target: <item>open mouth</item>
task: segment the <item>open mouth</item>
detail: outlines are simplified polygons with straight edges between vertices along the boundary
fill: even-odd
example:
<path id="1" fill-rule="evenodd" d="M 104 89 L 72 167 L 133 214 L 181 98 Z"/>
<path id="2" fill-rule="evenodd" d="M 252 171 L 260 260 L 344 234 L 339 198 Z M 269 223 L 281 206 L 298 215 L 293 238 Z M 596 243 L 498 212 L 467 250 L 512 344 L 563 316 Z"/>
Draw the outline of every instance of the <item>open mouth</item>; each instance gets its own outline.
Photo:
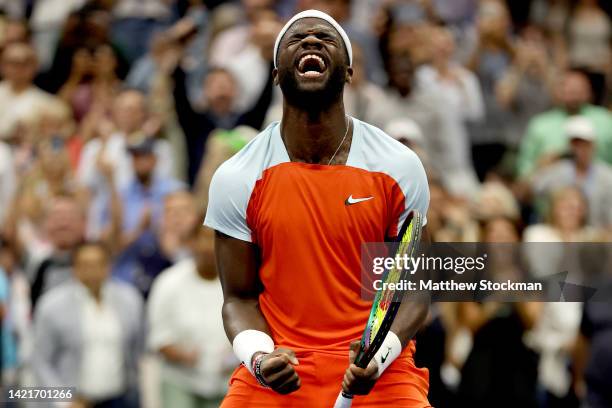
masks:
<path id="1" fill-rule="evenodd" d="M 297 67 L 298 72 L 300 76 L 307 78 L 317 78 L 323 75 L 327 68 L 326 64 L 323 58 L 317 55 L 313 54 L 306 54 L 300 58 Z"/>

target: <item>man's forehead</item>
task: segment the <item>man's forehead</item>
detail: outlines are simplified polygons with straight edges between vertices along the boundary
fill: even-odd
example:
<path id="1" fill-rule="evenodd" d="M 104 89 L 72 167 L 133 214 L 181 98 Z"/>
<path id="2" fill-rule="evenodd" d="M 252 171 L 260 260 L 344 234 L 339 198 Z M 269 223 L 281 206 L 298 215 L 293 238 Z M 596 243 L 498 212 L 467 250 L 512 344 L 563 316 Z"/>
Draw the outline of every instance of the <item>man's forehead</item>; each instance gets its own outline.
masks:
<path id="1" fill-rule="evenodd" d="M 348 64 L 352 65 L 352 51 L 349 38 L 341 26 L 330 16 L 322 12 L 315 10 L 306 10 L 296 15 L 284 26 L 276 40 L 274 48 L 274 63 L 276 68 L 278 63 L 278 55 L 289 48 L 285 46 L 280 48 L 281 43 L 289 38 L 293 40 L 306 38 L 309 35 L 315 35 L 322 38 L 331 39 L 339 43 L 346 52 L 348 57 Z"/>
<path id="2" fill-rule="evenodd" d="M 295 22 L 287 31 L 285 38 L 295 34 L 305 34 L 309 32 L 322 32 L 331 34 L 337 37 L 340 37 L 339 33 L 336 30 L 330 23 L 322 19 L 314 17 L 306 17 L 308 18 L 303 18 Z"/>

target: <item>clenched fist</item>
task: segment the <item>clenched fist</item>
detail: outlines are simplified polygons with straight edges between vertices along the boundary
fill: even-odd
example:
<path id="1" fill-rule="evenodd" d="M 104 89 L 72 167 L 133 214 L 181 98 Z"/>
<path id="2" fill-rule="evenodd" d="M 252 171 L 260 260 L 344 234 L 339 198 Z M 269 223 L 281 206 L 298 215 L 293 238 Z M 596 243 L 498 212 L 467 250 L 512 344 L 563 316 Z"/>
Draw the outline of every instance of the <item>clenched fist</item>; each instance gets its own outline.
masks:
<path id="1" fill-rule="evenodd" d="M 299 364 L 294 352 L 291 349 L 279 348 L 271 353 L 265 354 L 262 358 L 260 366 L 260 372 L 266 384 L 275 391 L 280 394 L 288 394 L 300 388 L 301 384 L 300 378 L 294 368 L 294 366 Z M 256 359 L 257 354 L 252 358 Z"/>

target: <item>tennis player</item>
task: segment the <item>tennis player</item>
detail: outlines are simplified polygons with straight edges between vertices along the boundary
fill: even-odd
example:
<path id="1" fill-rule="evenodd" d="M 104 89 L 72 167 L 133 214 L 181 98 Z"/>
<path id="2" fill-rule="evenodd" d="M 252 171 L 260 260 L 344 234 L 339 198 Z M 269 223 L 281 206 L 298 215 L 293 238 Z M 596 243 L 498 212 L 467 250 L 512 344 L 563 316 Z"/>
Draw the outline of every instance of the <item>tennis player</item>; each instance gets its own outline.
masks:
<path id="1" fill-rule="evenodd" d="M 279 34 L 274 51 L 274 77 L 284 96 L 282 121 L 273 123 L 218 169 L 212 180 L 205 224 L 216 231 L 216 256 L 224 293 L 223 318 L 226 332 L 242 365 L 234 372 L 222 407 L 333 407 L 340 383 L 346 392 L 356 395 L 354 407 L 427 407 L 428 371 L 414 367 L 415 344 L 411 340 L 426 316 L 428 305 L 405 300 L 380 350 L 367 368 L 363 369 L 349 363 L 354 357 L 372 302 L 361 298 L 360 249 L 363 242 L 381 242 L 395 236 L 409 209 L 416 209 L 426 215 L 429 201 L 428 183 L 422 164 L 413 152 L 378 129 L 345 114 L 342 89 L 352 78 L 352 48 L 346 33 L 330 15 L 311 10 L 294 15 Z"/>

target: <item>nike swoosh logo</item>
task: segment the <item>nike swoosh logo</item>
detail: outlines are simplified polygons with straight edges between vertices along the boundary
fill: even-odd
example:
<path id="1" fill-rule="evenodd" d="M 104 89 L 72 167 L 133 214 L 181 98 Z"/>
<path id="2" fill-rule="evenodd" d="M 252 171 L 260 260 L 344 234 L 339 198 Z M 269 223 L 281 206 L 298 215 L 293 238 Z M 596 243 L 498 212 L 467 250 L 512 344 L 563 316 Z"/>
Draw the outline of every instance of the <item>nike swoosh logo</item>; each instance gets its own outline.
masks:
<path id="1" fill-rule="evenodd" d="M 353 196 L 351 195 L 346 199 L 345 204 L 347 206 L 370 200 L 374 198 L 373 196 L 361 198 L 353 198 Z"/>
<path id="2" fill-rule="evenodd" d="M 381 356 L 381 364 L 384 364 L 389 355 L 389 354 L 391 350 L 391 348 L 388 348 L 388 350 L 385 356 Z"/>

